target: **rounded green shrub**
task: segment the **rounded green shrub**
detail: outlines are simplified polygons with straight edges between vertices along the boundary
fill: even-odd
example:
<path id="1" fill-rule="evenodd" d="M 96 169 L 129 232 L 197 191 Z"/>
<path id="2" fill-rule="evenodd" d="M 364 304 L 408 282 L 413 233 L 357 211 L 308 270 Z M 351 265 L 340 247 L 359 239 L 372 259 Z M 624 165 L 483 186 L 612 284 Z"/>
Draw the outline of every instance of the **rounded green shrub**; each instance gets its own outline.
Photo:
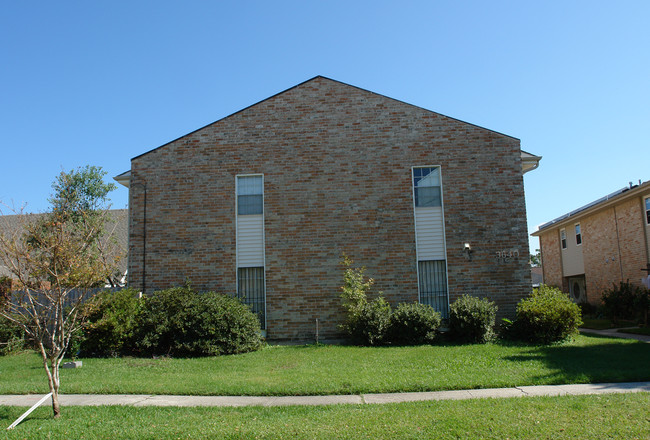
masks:
<path id="1" fill-rule="evenodd" d="M 197 355 L 222 355 L 242 353 L 258 350 L 262 345 L 262 339 L 259 319 L 248 307 L 237 299 L 229 296 L 212 292 L 196 295 L 192 308 L 195 319 L 192 329 L 190 341 L 184 348 L 188 354 Z"/>
<path id="2" fill-rule="evenodd" d="M 530 296 L 521 300 L 517 306 L 515 320 L 511 330 L 514 337 L 530 342 L 546 344 L 566 339 L 578 332 L 578 327 L 582 324 L 580 307 L 569 299 L 568 295 L 558 289 L 542 284 L 538 289 L 534 289 Z"/>
<path id="3" fill-rule="evenodd" d="M 191 327 L 195 321 L 190 310 L 196 293 L 188 287 L 177 287 L 154 292 L 150 295 L 143 296 L 143 308 L 139 319 L 136 340 L 136 346 L 143 354 L 160 355 L 179 355 L 179 348 L 188 342 L 191 337 Z"/>
<path id="4" fill-rule="evenodd" d="M 383 297 L 379 297 L 372 301 L 362 304 L 359 309 L 354 315 L 348 316 L 348 320 L 344 327 L 354 344 L 372 346 L 376 346 L 385 344 L 387 340 L 387 333 L 390 325 L 391 311 L 390 306 Z"/>
<path id="5" fill-rule="evenodd" d="M 83 312 L 85 320 L 82 329 L 82 334 L 79 346 L 80 352 L 85 356 L 115 356 L 127 354 L 132 354 L 135 343 L 135 335 L 138 327 L 143 305 L 143 301 L 135 289 L 124 289 L 114 292 L 108 291 L 100 292 L 85 303 Z"/>
<path id="6" fill-rule="evenodd" d="M 429 305 L 417 303 L 400 303 L 390 316 L 390 326 L 388 332 L 388 339 L 392 344 L 399 345 L 417 345 L 433 343 L 436 338 L 437 332 L 441 324 L 441 314 L 437 312 Z"/>
<path id="7" fill-rule="evenodd" d="M 241 353 L 255 350 L 261 348 L 262 342 L 259 320 L 248 307 L 235 298 L 211 292 L 200 294 L 187 287 L 179 287 L 155 292 L 145 299 L 139 323 L 137 347 L 145 354 L 185 356 L 200 356 Z"/>
<path id="8" fill-rule="evenodd" d="M 451 304 L 449 318 L 449 332 L 451 337 L 456 340 L 464 342 L 480 343 L 484 343 L 493 339 L 495 335 L 494 330 L 497 308 L 494 302 L 469 295 L 463 295 Z"/>

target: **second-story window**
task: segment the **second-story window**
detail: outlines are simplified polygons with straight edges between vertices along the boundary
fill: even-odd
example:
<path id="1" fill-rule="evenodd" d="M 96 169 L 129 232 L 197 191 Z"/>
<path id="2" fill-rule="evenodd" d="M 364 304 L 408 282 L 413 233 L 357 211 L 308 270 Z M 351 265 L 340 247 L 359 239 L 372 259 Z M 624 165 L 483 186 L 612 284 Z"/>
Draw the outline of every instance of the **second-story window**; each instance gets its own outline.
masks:
<path id="1" fill-rule="evenodd" d="M 646 220 L 648 225 L 650 225 L 650 197 L 649 197 L 645 199 L 645 200 Z"/>
<path id="2" fill-rule="evenodd" d="M 576 245 L 581 245 L 582 242 L 580 225 L 579 223 L 575 225 L 575 229 Z"/>
<path id="3" fill-rule="evenodd" d="M 567 247 L 566 232 L 563 228 L 561 231 L 560 229 L 561 247 L 562 249 L 566 249 Z"/>
<path id="4" fill-rule="evenodd" d="M 442 205 L 440 179 L 440 169 L 437 167 L 432 167 L 428 168 L 413 168 L 413 181 L 415 201 L 415 207 L 434 207 Z"/>
<path id="5" fill-rule="evenodd" d="M 253 176 L 237 176 L 237 199 L 238 215 L 242 215 L 263 214 L 263 178 L 260 174 Z"/>

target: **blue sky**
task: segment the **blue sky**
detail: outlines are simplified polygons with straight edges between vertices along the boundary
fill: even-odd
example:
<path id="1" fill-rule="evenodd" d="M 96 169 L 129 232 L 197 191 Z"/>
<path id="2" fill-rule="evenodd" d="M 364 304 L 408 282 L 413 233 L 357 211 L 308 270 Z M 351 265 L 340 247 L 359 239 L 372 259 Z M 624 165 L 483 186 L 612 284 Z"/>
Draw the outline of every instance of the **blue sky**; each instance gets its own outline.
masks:
<path id="1" fill-rule="evenodd" d="M 543 157 L 540 168 L 524 176 L 530 233 L 536 226 L 633 182 L 650 180 L 647 155 L 650 147 L 650 1 L 557 1 L 535 2 L 505 1 L 305 1 L 243 2 L 154 1 L 62 2 L 4 2 L 0 14 L 0 145 L 3 165 L 0 175 L 0 200 L 35 212 L 46 211 L 51 182 L 59 172 L 88 164 L 102 166 L 112 177 L 130 168 L 129 159 L 312 77 L 322 75 L 519 138 L 523 149 Z M 122 186 L 111 195 L 115 208 L 126 207 L 128 191 Z"/>

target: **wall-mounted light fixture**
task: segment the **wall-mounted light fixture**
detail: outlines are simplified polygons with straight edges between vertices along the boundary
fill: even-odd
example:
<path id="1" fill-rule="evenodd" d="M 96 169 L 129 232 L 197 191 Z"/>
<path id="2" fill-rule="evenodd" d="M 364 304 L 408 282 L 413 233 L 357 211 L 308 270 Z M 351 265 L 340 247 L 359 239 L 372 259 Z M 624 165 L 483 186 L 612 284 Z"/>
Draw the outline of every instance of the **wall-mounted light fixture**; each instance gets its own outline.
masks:
<path id="1" fill-rule="evenodd" d="M 471 261 L 471 255 L 473 251 L 471 247 L 470 243 L 465 243 L 464 246 L 463 250 L 465 254 L 466 259 L 470 261 Z"/>

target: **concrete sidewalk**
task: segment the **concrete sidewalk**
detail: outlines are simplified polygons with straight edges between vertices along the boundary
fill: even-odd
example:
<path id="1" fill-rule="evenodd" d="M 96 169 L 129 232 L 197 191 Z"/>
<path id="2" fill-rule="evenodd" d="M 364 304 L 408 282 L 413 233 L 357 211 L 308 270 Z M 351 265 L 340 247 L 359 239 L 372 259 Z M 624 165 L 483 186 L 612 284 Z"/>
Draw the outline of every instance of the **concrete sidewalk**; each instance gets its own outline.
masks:
<path id="1" fill-rule="evenodd" d="M 643 342 L 650 343 L 650 336 L 644 335 L 635 334 L 623 333 L 618 332 L 619 328 L 600 330 L 590 329 L 584 328 L 580 328 L 579 331 L 586 334 L 594 334 L 603 336 L 638 340 Z"/>
<path id="2" fill-rule="evenodd" d="M 195 407 L 201 406 L 220 407 L 260 406 L 321 405 L 352 404 L 378 404 L 422 401 L 459 400 L 483 398 L 499 398 L 537 396 L 554 396 L 646 392 L 650 392 L 650 382 L 634 382 L 628 383 L 578 384 L 529 386 L 507 388 L 405 393 L 346 395 L 312 396 L 193 396 L 157 395 L 98 395 L 82 394 L 60 395 L 61 406 L 90 406 L 113 405 Z M 33 406 L 43 395 L 0 395 L 0 405 L 9 406 Z"/>

